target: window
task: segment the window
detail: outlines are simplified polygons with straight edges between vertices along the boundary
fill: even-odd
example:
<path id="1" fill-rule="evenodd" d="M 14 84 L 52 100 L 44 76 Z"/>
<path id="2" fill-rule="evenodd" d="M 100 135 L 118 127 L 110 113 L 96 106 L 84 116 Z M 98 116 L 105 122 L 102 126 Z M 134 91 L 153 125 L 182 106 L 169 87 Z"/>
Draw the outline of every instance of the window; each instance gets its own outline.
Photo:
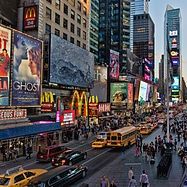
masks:
<path id="1" fill-rule="evenodd" d="M 75 0 L 68 0 L 69 3 L 73 6 L 75 6 Z"/>
<path id="2" fill-rule="evenodd" d="M 55 23 L 60 24 L 60 15 L 59 14 L 55 13 Z"/>
<path id="3" fill-rule="evenodd" d="M 63 21 L 63 27 L 67 29 L 68 29 L 68 20 L 64 18 Z"/>
<path id="4" fill-rule="evenodd" d="M 86 29 L 87 23 L 87 22 L 83 17 L 83 25 Z"/>
<path id="5" fill-rule="evenodd" d="M 86 40 L 86 33 L 87 32 L 83 31 L 83 39 Z"/>
<path id="6" fill-rule="evenodd" d="M 77 34 L 80 38 L 81 34 L 81 30 L 78 26 L 77 28 Z"/>
<path id="7" fill-rule="evenodd" d="M 70 29 L 73 34 L 75 29 L 75 28 L 74 24 L 71 23 L 71 25 Z"/>
<path id="8" fill-rule="evenodd" d="M 51 8 L 50 10 L 47 6 L 46 9 L 46 18 L 50 19 L 51 21 Z"/>
<path id="9" fill-rule="evenodd" d="M 72 37 L 70 37 L 70 42 L 74 44 L 74 38 Z"/>
<path id="10" fill-rule="evenodd" d="M 75 17 L 75 11 L 71 10 L 71 17 L 74 21 Z"/>
<path id="11" fill-rule="evenodd" d="M 55 35 L 60 36 L 60 30 L 56 29 L 55 30 Z"/>
<path id="12" fill-rule="evenodd" d="M 81 17 L 78 13 L 77 15 L 77 21 L 80 25 L 81 23 Z"/>
<path id="13" fill-rule="evenodd" d="M 52 0 L 47 0 L 47 2 L 52 3 Z"/>
<path id="14" fill-rule="evenodd" d="M 26 172 L 24 173 L 27 178 L 34 176 L 35 176 L 35 173 L 31 172 Z"/>
<path id="15" fill-rule="evenodd" d="M 84 5 L 83 9 L 83 13 L 86 17 L 87 13 L 87 9 Z"/>
<path id="16" fill-rule="evenodd" d="M 18 175 L 14 178 L 14 183 L 17 183 L 25 179 L 24 175 L 22 174 Z"/>
<path id="17" fill-rule="evenodd" d="M 46 23 L 45 32 L 46 34 L 50 34 L 51 32 L 51 25 L 47 24 Z"/>
<path id="18" fill-rule="evenodd" d="M 63 33 L 63 39 L 67 40 L 67 34 L 65 33 Z"/>
<path id="19" fill-rule="evenodd" d="M 83 43 L 83 49 L 86 49 L 86 44 Z"/>
<path id="20" fill-rule="evenodd" d="M 56 9 L 60 10 L 60 0 L 55 0 L 55 5 Z"/>
<path id="21" fill-rule="evenodd" d="M 81 2 L 78 1 L 77 6 L 77 8 L 80 12 L 81 10 Z"/>
<path id="22" fill-rule="evenodd" d="M 80 46 L 80 42 L 81 41 L 77 40 L 77 46 L 81 47 Z"/>
<path id="23" fill-rule="evenodd" d="M 68 14 L 68 7 L 65 3 L 64 5 L 64 12 L 67 16 Z"/>

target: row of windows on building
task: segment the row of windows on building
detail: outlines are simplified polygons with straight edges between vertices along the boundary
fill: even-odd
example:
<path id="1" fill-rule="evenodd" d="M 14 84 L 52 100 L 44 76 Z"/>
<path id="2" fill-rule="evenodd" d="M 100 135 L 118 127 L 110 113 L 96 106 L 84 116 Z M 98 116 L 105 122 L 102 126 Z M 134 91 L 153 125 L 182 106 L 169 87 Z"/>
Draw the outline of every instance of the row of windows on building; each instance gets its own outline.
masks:
<path id="1" fill-rule="evenodd" d="M 71 36 L 70 36 L 69 40 L 71 43 L 76 44 L 76 45 L 85 49 L 86 49 L 86 44 L 84 43 L 83 42 L 81 47 L 81 41 L 77 40 L 76 43 L 75 42 L 75 38 Z M 51 26 L 48 24 L 46 24 L 45 31 L 46 34 L 50 34 L 51 32 Z M 59 30 L 55 28 L 54 34 L 58 36 L 60 36 L 61 35 L 60 30 Z M 68 34 L 64 33 L 63 34 L 63 39 L 68 40 Z"/>
<path id="2" fill-rule="evenodd" d="M 77 10 L 78 10 L 84 14 L 86 17 L 87 15 L 87 7 L 83 5 L 82 4 L 79 0 L 77 3 Z M 56 9 L 61 10 L 61 1 L 59 0 L 55 0 L 55 7 Z M 67 15 L 68 15 L 68 5 L 64 4 L 63 8 L 63 12 Z M 75 6 L 75 0 L 74 1 L 73 3 L 71 0 L 70 4 L 74 6 Z M 52 0 L 47 0 L 47 3 L 48 1 L 51 5 L 52 4 Z M 85 5 L 87 2 L 87 0 L 84 0 Z"/>
<path id="3" fill-rule="evenodd" d="M 81 24 L 80 25 L 82 24 L 85 29 L 87 27 L 87 23 L 86 19 L 82 18 L 81 17 L 78 13 L 76 17 L 77 19 L 77 23 Z M 52 19 L 52 10 L 50 8 L 46 7 L 46 18 L 50 19 L 51 21 Z M 60 20 L 61 18 L 59 14 L 57 13 L 55 13 L 55 23 L 59 24 L 60 25 L 61 20 Z M 73 10 L 71 10 L 71 19 L 74 20 L 75 20 L 75 11 Z M 65 17 L 64 20 L 66 20 Z"/>

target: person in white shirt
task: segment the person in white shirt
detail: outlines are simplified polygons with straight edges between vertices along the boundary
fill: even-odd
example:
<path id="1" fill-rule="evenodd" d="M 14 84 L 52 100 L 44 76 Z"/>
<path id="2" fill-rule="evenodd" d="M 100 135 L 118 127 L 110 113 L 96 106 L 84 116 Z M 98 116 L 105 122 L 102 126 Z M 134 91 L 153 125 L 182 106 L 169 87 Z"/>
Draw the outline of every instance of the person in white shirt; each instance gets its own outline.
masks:
<path id="1" fill-rule="evenodd" d="M 132 178 L 133 175 L 134 177 L 133 168 L 131 166 L 128 172 L 128 179 L 131 180 Z"/>
<path id="2" fill-rule="evenodd" d="M 141 187 L 148 187 L 149 181 L 148 176 L 145 171 L 144 169 L 142 173 L 140 176 L 140 183 Z"/>

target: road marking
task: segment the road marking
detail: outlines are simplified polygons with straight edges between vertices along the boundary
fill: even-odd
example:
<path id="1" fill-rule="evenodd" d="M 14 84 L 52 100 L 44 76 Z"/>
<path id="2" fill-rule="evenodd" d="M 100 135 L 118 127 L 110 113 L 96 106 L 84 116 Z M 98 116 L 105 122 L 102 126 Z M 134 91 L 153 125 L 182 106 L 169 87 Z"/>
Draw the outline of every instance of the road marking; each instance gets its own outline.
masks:
<path id="1" fill-rule="evenodd" d="M 88 152 L 94 149 L 92 148 L 89 149 L 84 152 Z"/>
<path id="2" fill-rule="evenodd" d="M 81 165 L 83 165 L 88 163 L 94 160 L 98 157 L 110 151 L 112 149 L 109 149 L 105 151 L 100 154 L 99 154 L 96 156 L 88 160 Z"/>
<path id="3" fill-rule="evenodd" d="M 125 163 L 125 165 L 129 166 L 133 165 L 131 166 L 141 165 L 143 163 Z"/>
<path id="4" fill-rule="evenodd" d="M 24 167 L 28 167 L 29 166 L 37 163 L 37 161 L 35 161 L 28 164 L 22 166 Z"/>

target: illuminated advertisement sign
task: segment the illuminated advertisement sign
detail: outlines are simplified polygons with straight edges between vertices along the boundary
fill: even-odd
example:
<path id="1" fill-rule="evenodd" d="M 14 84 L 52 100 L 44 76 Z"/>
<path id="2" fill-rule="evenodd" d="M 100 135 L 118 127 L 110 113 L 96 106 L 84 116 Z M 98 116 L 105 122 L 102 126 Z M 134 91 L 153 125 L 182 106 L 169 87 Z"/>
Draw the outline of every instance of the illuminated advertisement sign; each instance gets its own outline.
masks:
<path id="1" fill-rule="evenodd" d="M 110 112 L 111 108 L 111 104 L 109 103 L 99 103 L 98 106 L 98 113 L 100 114 L 104 112 Z"/>
<path id="2" fill-rule="evenodd" d="M 9 82 L 10 64 L 10 59 L 11 41 L 11 30 L 5 28 L 0 26 L 0 106 L 5 106 L 9 105 Z"/>
<path id="3" fill-rule="evenodd" d="M 44 112 L 52 112 L 53 110 L 54 104 L 54 100 L 53 93 L 51 92 L 43 92 L 41 98 L 41 111 Z"/>
<path id="4" fill-rule="evenodd" d="M 147 83 L 147 88 L 146 97 L 146 101 L 150 100 L 149 99 L 150 94 L 150 90 L 151 86 L 148 84 Z"/>
<path id="5" fill-rule="evenodd" d="M 147 89 L 147 85 L 149 85 L 145 82 L 141 81 L 140 84 L 139 92 L 139 96 L 138 101 L 142 102 L 140 101 L 146 101 Z"/>
<path id="6" fill-rule="evenodd" d="M 177 76 L 173 76 L 173 83 L 171 87 L 172 87 L 172 91 L 175 90 L 179 90 L 179 77 Z"/>
<path id="7" fill-rule="evenodd" d="M 113 79 L 118 79 L 119 77 L 119 52 L 118 52 L 111 50 L 110 51 L 110 78 Z"/>
<path id="8" fill-rule="evenodd" d="M 172 58 L 171 61 L 172 59 L 172 63 L 174 66 L 178 66 L 179 64 L 179 58 Z"/>
<path id="9" fill-rule="evenodd" d="M 31 6 L 29 7 L 24 7 L 24 11 L 23 16 L 24 24 L 23 28 L 24 26 L 24 30 L 32 30 L 37 28 L 38 17 L 37 16 L 37 6 Z"/>
<path id="10" fill-rule="evenodd" d="M 94 58 L 93 54 L 88 51 L 81 48 L 65 40 L 64 39 L 53 34 L 51 34 L 50 56 L 50 80 L 48 80 L 52 83 L 68 86 L 72 86 L 88 88 L 93 88 L 94 78 Z"/>
<path id="11" fill-rule="evenodd" d="M 38 40 L 16 31 L 14 31 L 14 49 L 13 47 L 14 53 L 13 66 L 12 87 L 12 105 L 17 106 L 40 106 L 41 86 L 41 72 L 42 46 L 42 42 Z"/>
<path id="12" fill-rule="evenodd" d="M 0 120 L 4 120 L 17 119 L 22 119 L 27 117 L 27 110 L 25 109 L 8 109 L 6 110 L 0 110 Z"/>
<path id="13" fill-rule="evenodd" d="M 171 53 L 170 51 L 171 57 L 176 57 L 180 54 L 176 51 L 172 50 Z"/>
<path id="14" fill-rule="evenodd" d="M 75 111 L 73 110 L 64 110 L 61 116 L 60 115 L 60 119 L 61 125 L 68 125 L 76 123 L 75 122 Z"/>
<path id="15" fill-rule="evenodd" d="M 111 83 L 110 100 L 111 103 L 127 103 L 127 95 L 128 97 L 127 93 L 128 95 L 127 90 L 127 83 Z"/>
<path id="16" fill-rule="evenodd" d="M 129 83 L 128 84 L 128 102 L 129 104 L 133 104 L 133 84 Z"/>
<path id="17" fill-rule="evenodd" d="M 175 49 L 176 48 L 178 47 L 176 38 L 173 38 L 171 42 L 172 46 L 171 44 L 171 48 Z"/>
<path id="18" fill-rule="evenodd" d="M 177 36 L 178 35 L 178 31 L 176 30 L 174 31 L 169 31 L 169 36 Z"/>

